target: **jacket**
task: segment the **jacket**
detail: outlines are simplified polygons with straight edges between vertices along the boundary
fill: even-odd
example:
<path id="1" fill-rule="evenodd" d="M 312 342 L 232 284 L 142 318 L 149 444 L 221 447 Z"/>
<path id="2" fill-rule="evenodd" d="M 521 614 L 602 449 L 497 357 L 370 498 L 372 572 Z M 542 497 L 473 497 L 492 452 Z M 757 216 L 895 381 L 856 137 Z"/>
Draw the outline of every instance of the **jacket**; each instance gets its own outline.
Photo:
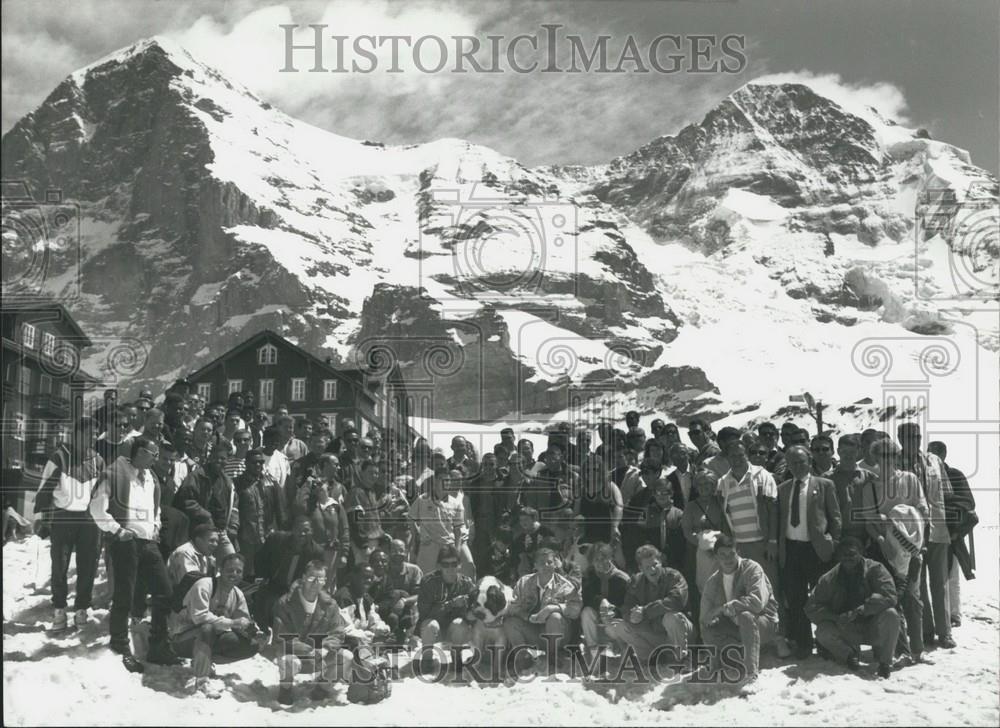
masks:
<path id="1" fill-rule="evenodd" d="M 810 542 L 821 560 L 827 562 L 832 559 L 835 548 L 841 537 L 841 515 L 834 484 L 831 480 L 810 474 L 805 491 L 807 519 L 807 526 Z M 794 478 L 785 481 L 779 487 L 779 508 L 780 518 L 778 530 L 779 566 L 785 566 L 785 556 L 786 528 L 790 522 L 791 489 L 795 482 Z"/>
<path id="2" fill-rule="evenodd" d="M 658 581 L 652 582 L 641 572 L 632 578 L 624 600 L 623 611 L 626 615 L 635 606 L 643 607 L 643 621 L 657 621 L 666 613 L 683 612 L 687 605 L 688 597 L 688 589 L 686 581 L 679 571 L 665 566 Z"/>
<path id="3" fill-rule="evenodd" d="M 239 515 L 237 507 L 235 489 L 232 481 L 223 471 L 213 480 L 202 466 L 193 469 L 175 495 L 173 505 L 187 515 L 192 528 L 199 523 L 212 523 L 220 531 L 227 533 L 236 533 L 239 529 Z"/>
<path id="4" fill-rule="evenodd" d="M 274 608 L 273 619 L 273 640 L 276 645 L 282 637 L 290 637 L 305 642 L 311 637 L 321 636 L 326 646 L 355 646 L 364 640 L 363 634 L 351 624 L 343 614 L 336 601 L 326 592 L 320 590 L 315 609 L 311 615 L 307 615 L 301 599 L 301 586 L 296 583 L 289 591 L 278 600 Z"/>
<path id="5" fill-rule="evenodd" d="M 263 544 L 268 534 L 275 524 L 275 519 L 278 509 L 276 500 L 278 495 L 277 489 L 269 486 L 269 477 L 266 473 L 254 480 L 249 473 L 244 472 L 236 480 L 234 485 L 237 491 L 239 522 L 238 535 L 241 544 L 254 545 Z"/>
<path id="6" fill-rule="evenodd" d="M 763 617 L 776 624 L 778 620 L 778 606 L 774 589 L 760 564 L 751 559 L 742 558 L 734 575 L 731 600 L 736 602 L 736 613 L 745 611 L 757 616 Z M 727 603 L 722 570 L 718 569 L 707 580 L 702 591 L 699 617 L 703 629 L 712 620 L 720 614 L 719 610 Z"/>
<path id="7" fill-rule="evenodd" d="M 616 567 L 613 567 L 607 578 L 607 596 L 601 596 L 601 579 L 593 568 L 589 568 L 584 572 L 582 582 L 582 606 L 598 610 L 602 598 L 606 598 L 610 603 L 620 610 L 623 605 L 630 581 L 628 575 Z"/>
<path id="8" fill-rule="evenodd" d="M 526 619 L 537 612 L 544 606 L 551 604 L 558 604 L 562 607 L 563 615 L 568 619 L 576 619 L 582 610 L 582 600 L 580 587 L 569 578 L 557 572 L 553 574 L 551 581 L 542 595 L 537 572 L 520 577 L 513 588 L 513 600 L 508 609 L 508 614 Z"/>
<path id="9" fill-rule="evenodd" d="M 324 560 L 324 550 L 310 539 L 304 542 L 298 551 L 294 551 L 292 547 L 293 533 L 280 531 L 269 534 L 263 546 L 257 553 L 255 559 L 255 575 L 267 579 L 266 589 L 272 593 L 285 594 L 294 582 L 302 576 L 309 561 L 316 560 Z"/>
<path id="10" fill-rule="evenodd" d="M 844 606 L 845 593 L 841 584 L 840 573 L 841 567 L 839 563 L 821 576 L 809 597 L 804 612 L 815 625 L 825 621 L 836 621 L 837 617 L 846 610 Z M 879 562 L 866 558 L 862 558 L 863 583 L 862 588 L 864 596 L 862 616 L 873 616 L 897 604 L 897 591 L 892 577 L 887 569 Z"/>
<path id="11" fill-rule="evenodd" d="M 463 574 L 459 574 L 456 582 L 451 584 L 445 582 L 440 570 L 436 570 L 424 576 L 419 587 L 417 608 L 421 624 L 430 619 L 437 620 L 443 631 L 452 620 L 463 617 L 474 604 L 478 594 L 476 584 L 468 577 Z M 462 596 L 466 597 L 465 604 L 449 604 Z"/>

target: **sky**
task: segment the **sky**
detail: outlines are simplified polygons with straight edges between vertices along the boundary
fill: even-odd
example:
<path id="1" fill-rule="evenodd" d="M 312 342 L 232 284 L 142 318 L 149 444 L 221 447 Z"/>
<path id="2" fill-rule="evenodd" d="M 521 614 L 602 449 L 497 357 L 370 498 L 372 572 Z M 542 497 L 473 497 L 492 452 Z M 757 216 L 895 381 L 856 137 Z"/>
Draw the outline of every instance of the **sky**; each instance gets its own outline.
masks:
<path id="1" fill-rule="evenodd" d="M 292 116 L 339 134 L 394 144 L 457 137 L 484 144 L 529 165 L 605 162 L 700 119 L 728 94 L 756 77 L 774 75 L 806 81 L 830 96 L 870 105 L 910 126 L 926 128 L 933 137 L 969 150 L 975 163 L 996 173 L 1000 167 L 998 128 L 1000 48 L 1000 4 L 995 0 L 668 0 L 424 2 L 337 0 L 267 4 L 230 0 L 187 2 L 180 0 L 2 0 L 2 131 L 38 105 L 72 71 L 147 36 L 167 35 Z M 389 73 L 388 44 L 381 47 L 373 73 L 310 73 L 312 52 L 295 52 L 296 73 L 280 73 L 285 61 L 284 23 L 298 26 L 295 43 L 311 40 L 310 23 L 327 24 L 326 35 L 347 35 L 346 66 L 358 59 L 350 45 L 362 35 L 437 35 L 452 44 L 452 35 L 501 36 L 533 35 L 543 43 L 534 55 L 522 43 L 515 58 L 546 62 L 544 24 L 559 24 L 556 65 L 568 68 L 571 47 L 564 34 L 578 35 L 588 49 L 606 34 L 612 68 L 631 38 L 642 55 L 658 35 L 680 35 L 685 56 L 680 72 L 560 73 L 454 73 L 451 53 L 446 71 L 421 73 L 404 45 L 398 73 Z M 745 64 L 723 56 L 734 73 L 691 71 L 691 35 L 739 36 Z M 437 51 L 431 42 L 420 51 L 425 68 L 436 64 Z M 334 66 L 335 45 L 324 43 L 325 66 Z"/>

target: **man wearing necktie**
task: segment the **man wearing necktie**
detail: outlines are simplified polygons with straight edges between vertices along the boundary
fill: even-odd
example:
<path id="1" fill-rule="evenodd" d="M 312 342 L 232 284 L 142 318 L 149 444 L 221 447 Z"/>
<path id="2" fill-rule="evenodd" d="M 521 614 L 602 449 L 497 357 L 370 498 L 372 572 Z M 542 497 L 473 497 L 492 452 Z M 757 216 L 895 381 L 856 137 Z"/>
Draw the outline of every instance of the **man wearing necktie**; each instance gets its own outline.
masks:
<path id="1" fill-rule="evenodd" d="M 796 643 L 796 655 L 800 660 L 811 655 L 813 646 L 812 626 L 804 610 L 810 592 L 824 572 L 830 568 L 833 555 L 841 534 L 841 515 L 834 484 L 831 480 L 811 474 L 811 454 L 804 446 L 793 446 L 786 453 L 785 462 L 791 477 L 779 486 L 779 558 L 780 580 L 787 608 L 786 637 Z"/>

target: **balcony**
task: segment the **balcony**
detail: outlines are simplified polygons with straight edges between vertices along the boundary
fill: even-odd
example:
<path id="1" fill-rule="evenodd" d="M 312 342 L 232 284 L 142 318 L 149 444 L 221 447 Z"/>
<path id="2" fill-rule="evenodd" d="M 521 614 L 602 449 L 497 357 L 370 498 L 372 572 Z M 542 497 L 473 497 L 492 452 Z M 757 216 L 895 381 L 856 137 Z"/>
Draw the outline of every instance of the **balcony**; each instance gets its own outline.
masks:
<path id="1" fill-rule="evenodd" d="M 46 414 L 63 418 L 68 417 L 70 405 L 69 401 L 53 394 L 39 394 L 34 397 L 32 403 L 32 413 L 38 415 L 42 415 Z"/>

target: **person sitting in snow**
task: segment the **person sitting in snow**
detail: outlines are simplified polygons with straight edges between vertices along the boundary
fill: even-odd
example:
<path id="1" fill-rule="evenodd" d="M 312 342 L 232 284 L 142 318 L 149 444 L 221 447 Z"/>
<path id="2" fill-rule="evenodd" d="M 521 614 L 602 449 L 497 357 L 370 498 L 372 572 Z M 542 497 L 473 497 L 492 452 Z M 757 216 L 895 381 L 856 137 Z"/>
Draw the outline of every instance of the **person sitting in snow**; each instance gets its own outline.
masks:
<path id="1" fill-rule="evenodd" d="M 348 584 L 336 592 L 335 597 L 344 615 L 354 627 L 362 632 L 369 643 L 384 642 L 390 633 L 390 628 L 382 619 L 370 591 L 374 578 L 374 570 L 369 564 L 358 565 L 351 573 Z"/>
<path id="2" fill-rule="evenodd" d="M 251 618 L 245 597 L 237 585 L 242 581 L 244 557 L 236 552 L 223 557 L 219 577 L 207 576 L 195 581 L 184 598 L 182 611 L 173 618 L 172 638 L 175 651 L 179 656 L 192 658 L 193 677 L 187 686 L 195 692 L 210 698 L 220 698 L 222 693 L 210 681 L 212 662 L 230 662 L 246 659 L 256 654 L 263 643 Z"/>
<path id="3" fill-rule="evenodd" d="M 661 647 L 673 648 L 676 658 L 680 658 L 686 651 L 688 642 L 693 632 L 693 626 L 685 614 L 688 598 L 687 584 L 681 573 L 663 565 L 663 558 L 659 550 L 654 546 L 647 544 L 637 548 L 636 555 L 639 571 L 631 580 L 623 606 L 624 619 L 614 621 L 607 629 L 608 636 L 615 642 L 632 647 L 640 659 L 648 659 L 659 652 Z"/>
<path id="4" fill-rule="evenodd" d="M 745 684 L 752 684 L 757 678 L 759 670 L 759 655 L 761 646 L 775 639 L 778 627 L 778 607 L 774 588 L 761 565 L 752 559 L 739 556 L 733 536 L 719 533 L 712 549 L 719 567 L 705 582 L 700 604 L 701 635 L 705 644 L 714 647 L 712 668 L 716 671 L 721 667 L 718 658 L 728 645 L 742 645 Z"/>
<path id="5" fill-rule="evenodd" d="M 295 674 L 320 671 L 322 678 L 314 691 L 314 698 L 327 697 L 334 682 L 348 681 L 353 673 L 352 665 L 359 648 L 367 643 L 366 636 L 347 619 L 335 601 L 325 590 L 327 580 L 325 563 L 321 560 L 312 560 L 306 564 L 302 576 L 293 583 L 289 591 L 274 606 L 272 649 L 271 655 L 279 667 L 278 702 L 288 706 L 294 703 L 293 686 Z"/>
<path id="6" fill-rule="evenodd" d="M 892 576 L 882 564 L 862 556 L 863 546 L 859 539 L 849 536 L 840 541 L 837 551 L 838 564 L 821 576 L 805 607 L 807 615 L 816 626 L 816 639 L 835 659 L 844 661 L 850 670 L 858 670 L 861 643 L 872 644 L 874 655 L 878 663 L 877 673 L 880 678 L 889 678 L 900 626 L 900 616 L 896 609 L 897 594 Z"/>
<path id="7" fill-rule="evenodd" d="M 397 644 L 404 644 L 412 630 L 422 573 L 418 566 L 406 561 L 407 547 L 403 540 L 395 539 L 390 544 L 388 554 L 380 548 L 373 552 L 369 562 L 373 570 L 373 581 L 370 588 L 370 592 L 377 605 L 379 613 L 390 627 L 393 641 Z"/>

